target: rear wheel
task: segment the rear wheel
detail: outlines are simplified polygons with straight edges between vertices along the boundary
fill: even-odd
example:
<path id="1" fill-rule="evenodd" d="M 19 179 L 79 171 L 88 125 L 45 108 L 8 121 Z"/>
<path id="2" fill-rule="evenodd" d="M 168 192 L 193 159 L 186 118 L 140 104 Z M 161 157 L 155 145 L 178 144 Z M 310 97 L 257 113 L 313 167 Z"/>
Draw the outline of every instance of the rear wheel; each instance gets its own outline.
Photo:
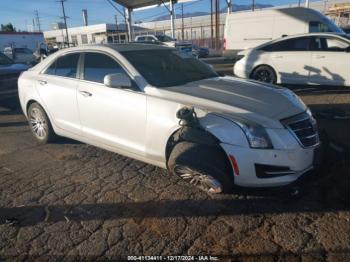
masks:
<path id="1" fill-rule="evenodd" d="M 169 172 L 182 178 L 186 181 L 200 189 L 208 193 L 216 194 L 221 193 L 228 193 L 232 192 L 234 183 L 232 170 L 225 154 L 221 149 L 217 147 L 197 144 L 186 142 L 181 142 L 175 146 L 170 156 L 168 163 Z"/>
<path id="2" fill-rule="evenodd" d="M 54 141 L 57 137 L 47 116 L 47 115 L 44 110 L 38 103 L 34 102 L 29 106 L 28 113 L 28 119 L 31 130 L 33 134 L 38 141 L 43 144 Z"/>
<path id="3" fill-rule="evenodd" d="M 275 84 L 277 80 L 276 74 L 274 70 L 269 66 L 260 66 L 254 70 L 251 76 L 252 79 L 262 82 L 270 83 L 271 84 Z"/>

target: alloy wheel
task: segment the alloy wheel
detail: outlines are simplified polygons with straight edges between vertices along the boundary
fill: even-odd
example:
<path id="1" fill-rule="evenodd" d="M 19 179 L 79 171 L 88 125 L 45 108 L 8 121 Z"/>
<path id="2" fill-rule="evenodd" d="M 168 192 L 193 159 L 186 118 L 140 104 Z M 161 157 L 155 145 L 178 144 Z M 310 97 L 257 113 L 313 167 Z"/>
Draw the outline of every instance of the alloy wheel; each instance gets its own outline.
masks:
<path id="1" fill-rule="evenodd" d="M 255 74 L 255 80 L 268 83 L 272 83 L 273 76 L 272 75 L 270 71 L 269 70 L 261 69 L 262 70 L 258 70 Z"/>
<path id="2" fill-rule="evenodd" d="M 40 139 L 45 139 L 48 133 L 48 124 L 45 117 L 42 112 L 38 109 L 37 108 L 33 108 L 30 113 L 30 122 L 31 128 L 34 134 Z"/>
<path id="3" fill-rule="evenodd" d="M 191 184 L 208 193 L 214 194 L 218 194 L 222 192 L 223 190 L 222 184 L 216 179 L 213 177 L 209 175 L 205 174 L 203 174 L 190 168 L 186 166 L 176 166 L 174 170 L 176 174 Z"/>

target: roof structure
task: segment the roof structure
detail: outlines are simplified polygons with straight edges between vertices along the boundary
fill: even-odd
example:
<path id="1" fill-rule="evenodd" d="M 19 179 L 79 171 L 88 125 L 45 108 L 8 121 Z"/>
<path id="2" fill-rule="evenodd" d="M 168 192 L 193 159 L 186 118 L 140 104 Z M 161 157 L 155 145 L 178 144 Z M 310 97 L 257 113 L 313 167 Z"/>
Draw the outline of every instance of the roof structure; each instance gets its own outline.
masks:
<path id="1" fill-rule="evenodd" d="M 169 3 L 169 0 L 163 0 L 165 1 L 159 0 L 112 0 L 115 2 L 129 9 L 134 9 L 151 6 L 155 5 L 159 5 L 163 3 Z"/>

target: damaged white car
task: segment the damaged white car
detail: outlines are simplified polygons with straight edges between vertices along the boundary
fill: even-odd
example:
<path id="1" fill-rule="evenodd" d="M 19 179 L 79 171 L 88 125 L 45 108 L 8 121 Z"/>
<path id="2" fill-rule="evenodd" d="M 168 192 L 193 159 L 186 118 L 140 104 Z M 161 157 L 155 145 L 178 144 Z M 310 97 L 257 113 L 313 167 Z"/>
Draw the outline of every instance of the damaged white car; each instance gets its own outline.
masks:
<path id="1" fill-rule="evenodd" d="M 68 137 L 164 168 L 206 191 L 211 193 L 230 192 L 234 185 L 249 187 L 281 186 L 293 182 L 313 168 L 318 158 L 319 138 L 316 123 L 309 110 L 294 93 L 286 89 L 265 84 L 228 77 L 221 77 L 205 64 L 172 48 L 142 44 L 127 44 L 123 45 L 93 45 L 62 50 L 54 54 L 30 70 L 22 74 L 19 80 L 19 93 L 22 109 L 27 117 L 34 136 L 43 144 L 52 141 L 58 136 Z"/>

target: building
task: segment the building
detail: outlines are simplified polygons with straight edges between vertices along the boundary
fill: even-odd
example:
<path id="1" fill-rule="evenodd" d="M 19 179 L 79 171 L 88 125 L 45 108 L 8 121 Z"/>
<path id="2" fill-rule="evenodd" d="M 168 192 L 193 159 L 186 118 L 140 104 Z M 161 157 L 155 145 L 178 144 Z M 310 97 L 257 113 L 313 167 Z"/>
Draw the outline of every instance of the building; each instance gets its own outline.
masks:
<path id="1" fill-rule="evenodd" d="M 215 39 L 215 14 L 212 19 L 211 15 L 198 16 L 185 18 L 183 19 L 177 15 L 177 17 L 175 20 L 175 35 L 178 40 L 189 40 L 202 46 L 213 47 L 213 44 L 211 38 L 211 34 Z M 150 34 L 163 33 L 171 36 L 170 20 L 164 20 L 162 21 L 156 21 L 139 23 L 138 26 L 146 29 L 143 31 L 135 32 L 135 36 L 142 34 Z M 310 7 L 323 13 L 336 4 L 347 2 L 350 3 L 349 0 L 324 0 L 320 1 L 310 1 Z M 219 39 L 221 39 L 221 44 L 223 38 L 225 22 L 227 13 L 220 13 L 219 21 Z M 275 7 L 271 8 L 285 8 L 289 7 L 298 6 L 298 4 L 290 4 L 292 5 L 287 5 Z M 211 28 L 211 20 L 213 19 L 213 25 L 212 31 Z M 257 12 L 262 9 L 255 9 L 256 13 Z M 245 11 L 240 12 L 253 12 L 250 10 Z M 336 19 L 332 19 L 336 22 L 339 21 Z"/>
<path id="2" fill-rule="evenodd" d="M 0 30 L 0 52 L 3 52 L 6 47 L 28 48 L 34 51 L 40 46 L 40 44 L 44 43 L 44 38 L 43 33 L 39 32 L 1 32 Z"/>
<path id="3" fill-rule="evenodd" d="M 97 24 L 88 26 L 74 27 L 68 28 L 69 43 L 73 45 L 79 45 L 99 43 L 109 43 L 113 42 L 115 43 L 119 42 L 121 43 L 125 42 L 127 38 L 127 34 L 125 25 L 105 24 Z M 44 32 L 44 37 L 47 43 L 51 43 L 59 45 L 63 45 L 67 43 L 66 30 L 63 28 L 55 30 L 47 31 Z"/>

